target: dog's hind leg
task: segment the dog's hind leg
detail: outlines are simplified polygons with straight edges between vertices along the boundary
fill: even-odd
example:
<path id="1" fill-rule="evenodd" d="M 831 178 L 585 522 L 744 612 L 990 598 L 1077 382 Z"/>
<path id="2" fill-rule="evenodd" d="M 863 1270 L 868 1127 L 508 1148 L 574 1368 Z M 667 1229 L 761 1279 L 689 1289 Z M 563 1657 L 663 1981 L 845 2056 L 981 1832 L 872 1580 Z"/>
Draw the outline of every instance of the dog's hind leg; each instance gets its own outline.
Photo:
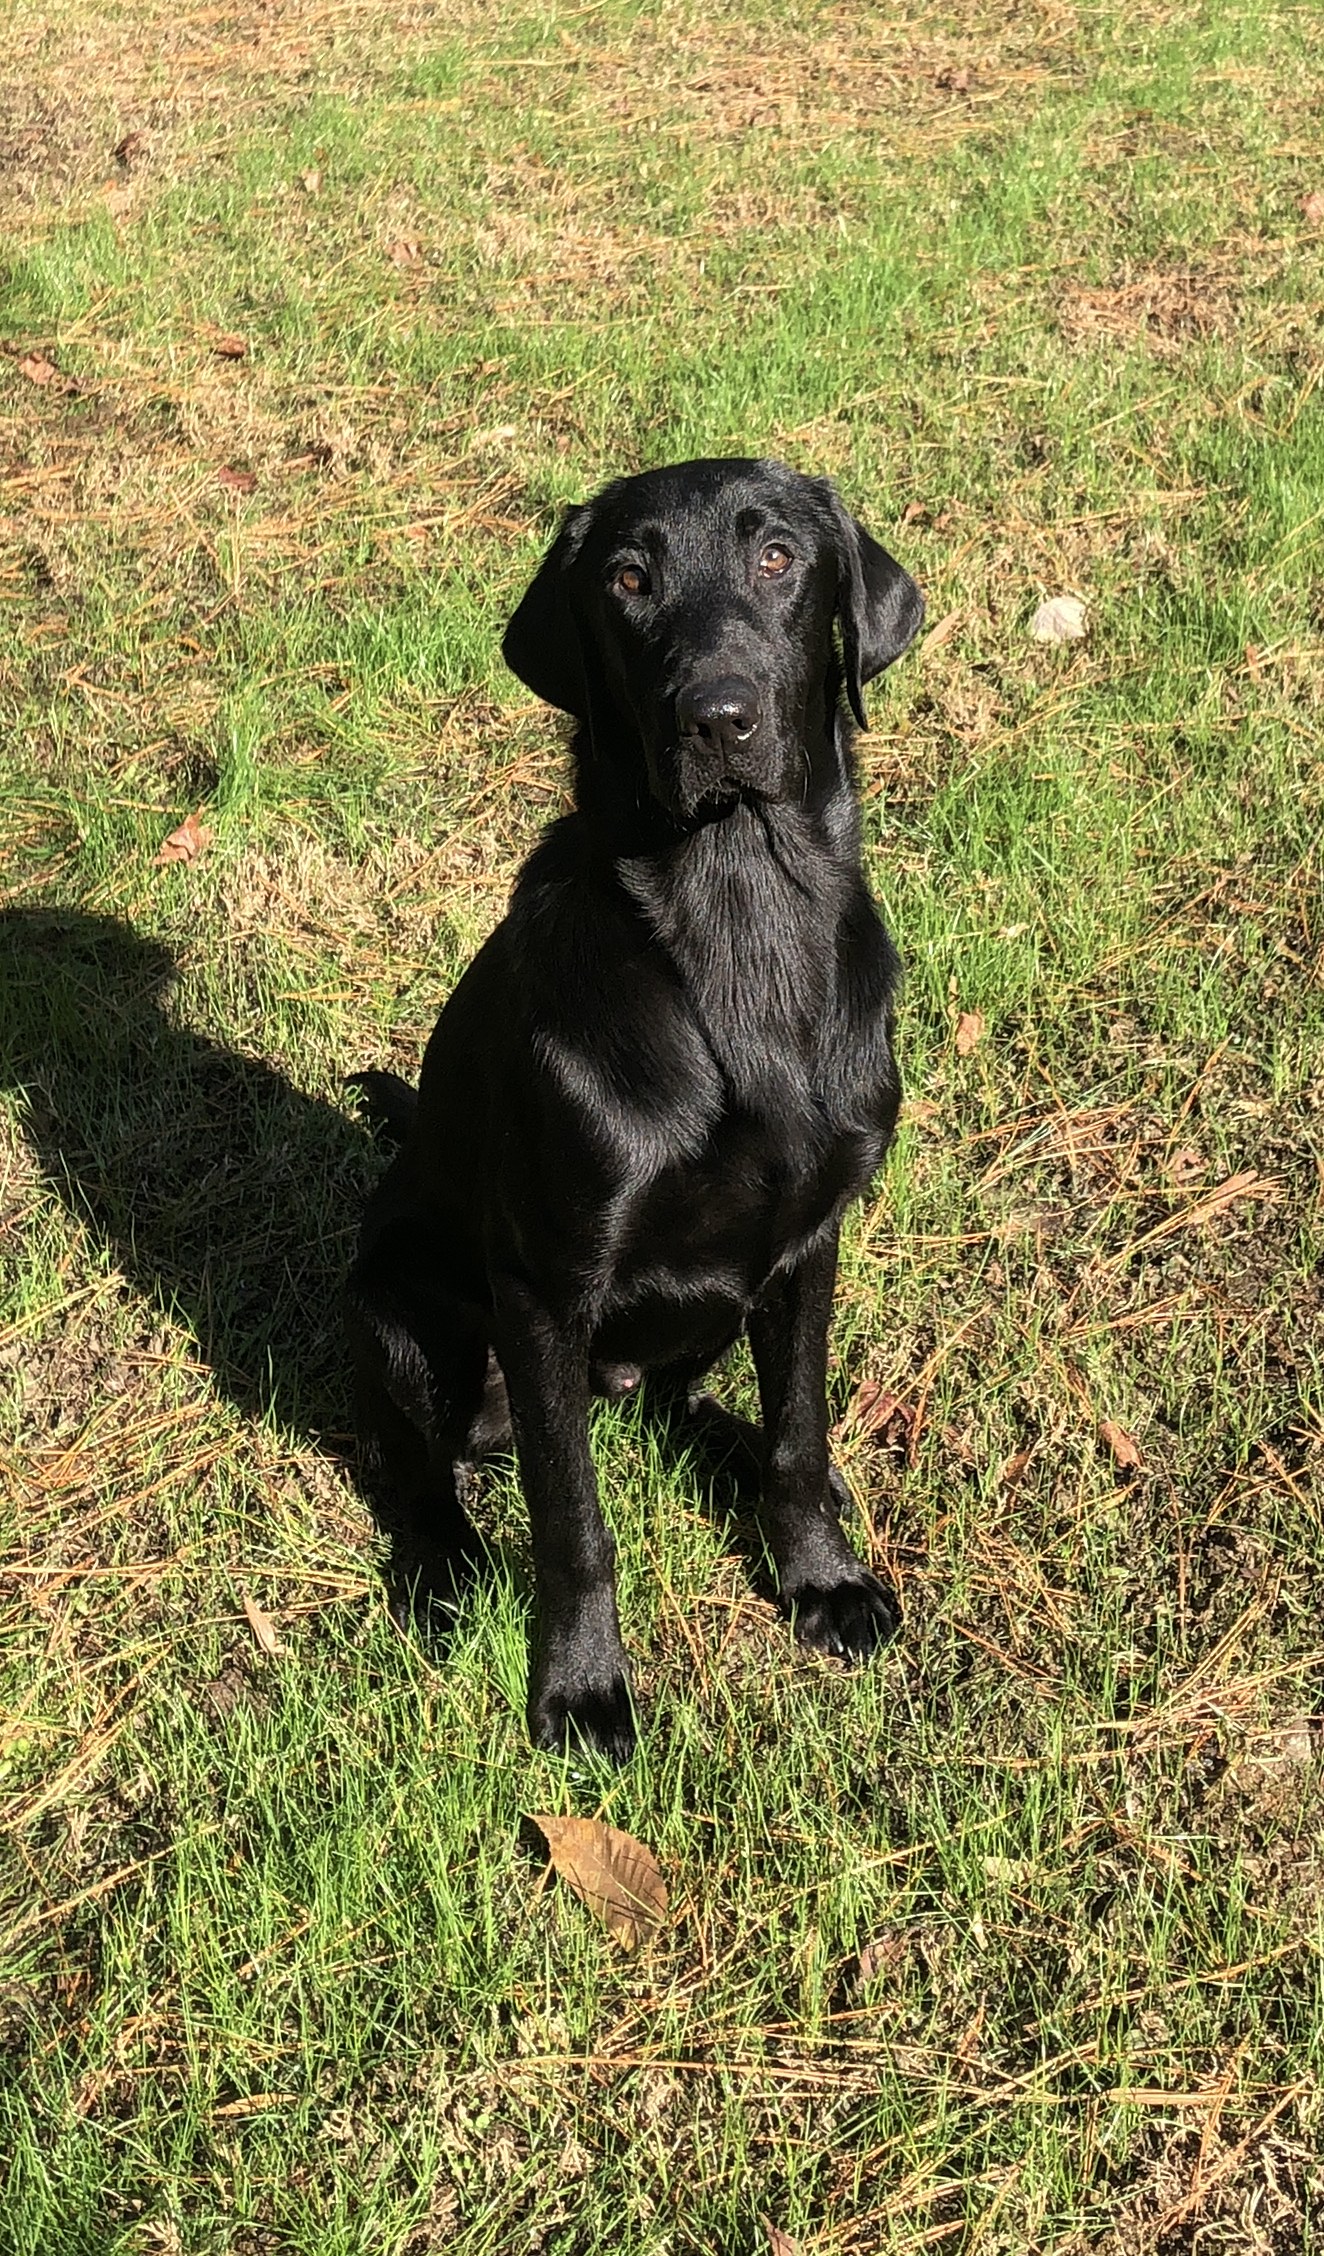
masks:
<path id="1" fill-rule="evenodd" d="M 346 1078 L 344 1086 L 358 1101 L 380 1143 L 389 1150 L 399 1150 L 405 1142 L 417 1113 L 418 1091 L 399 1075 L 377 1069 L 366 1069 Z"/>
<path id="2" fill-rule="evenodd" d="M 419 1594 L 447 1602 L 456 1598 L 484 1553 L 482 1543 L 465 1510 L 464 1491 L 476 1433 L 491 1447 L 500 1443 L 500 1374 L 492 1370 L 486 1337 L 462 1306 L 448 1295 L 433 1266 L 398 1244 L 396 1230 L 388 1230 L 352 1270 L 346 1297 L 346 1320 L 354 1362 L 364 1483 L 391 1535 L 405 1570 L 396 1580 L 416 1584 Z"/>
<path id="3" fill-rule="evenodd" d="M 737 1496 L 755 1498 L 761 1489 L 764 1457 L 763 1433 L 756 1424 L 727 1409 L 701 1384 L 717 1357 L 706 1356 L 699 1360 L 682 1362 L 650 1370 L 644 1375 L 641 1391 L 642 1412 L 673 1446 L 694 1448 L 707 1471 L 727 1476 Z"/>
<path id="4" fill-rule="evenodd" d="M 702 1361 L 665 1366 L 644 1374 L 642 1400 L 644 1412 L 674 1444 L 694 1446 L 708 1472 L 727 1477 L 738 1499 L 757 1501 L 763 1490 L 767 1452 L 762 1426 L 728 1409 L 701 1384 L 716 1358 L 705 1357 Z M 847 1518 L 855 1511 L 855 1501 L 840 1468 L 829 1458 L 827 1480 L 838 1518 Z"/>

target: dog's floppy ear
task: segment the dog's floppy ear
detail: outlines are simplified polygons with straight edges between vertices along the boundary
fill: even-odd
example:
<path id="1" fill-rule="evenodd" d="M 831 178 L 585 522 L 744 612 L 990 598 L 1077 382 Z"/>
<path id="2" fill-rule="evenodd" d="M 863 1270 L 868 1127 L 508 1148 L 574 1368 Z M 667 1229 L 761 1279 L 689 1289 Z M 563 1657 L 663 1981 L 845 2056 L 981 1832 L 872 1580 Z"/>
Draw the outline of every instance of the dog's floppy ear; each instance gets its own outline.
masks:
<path id="1" fill-rule="evenodd" d="M 501 647 L 505 663 L 539 698 L 581 720 L 587 719 L 587 698 L 578 631 L 570 608 L 568 580 L 589 523 L 589 505 L 569 509 L 551 546 L 507 626 Z"/>
<path id="2" fill-rule="evenodd" d="M 834 493 L 832 498 L 838 538 L 839 580 L 838 602 L 847 693 L 851 709 L 861 728 L 868 727 L 862 688 L 903 653 L 919 631 L 924 615 L 924 599 L 914 581 L 887 551 L 846 511 Z"/>

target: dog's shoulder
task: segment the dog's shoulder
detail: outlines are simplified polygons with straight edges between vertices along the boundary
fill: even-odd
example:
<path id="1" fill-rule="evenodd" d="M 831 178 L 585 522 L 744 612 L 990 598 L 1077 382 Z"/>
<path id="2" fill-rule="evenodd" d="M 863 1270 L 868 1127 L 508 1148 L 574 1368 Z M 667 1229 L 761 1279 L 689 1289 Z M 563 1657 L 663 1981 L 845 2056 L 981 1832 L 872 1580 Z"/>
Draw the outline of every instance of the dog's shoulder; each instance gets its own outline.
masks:
<path id="1" fill-rule="evenodd" d="M 505 929 L 512 1003 L 528 1030 L 528 1050 L 547 1105 L 571 1113 L 600 1154 L 628 1154 L 630 1167 L 650 1172 L 699 1149 L 723 1107 L 723 1080 L 676 971 L 610 863 L 602 857 L 581 818 L 571 815 L 550 826 L 520 872 Z"/>

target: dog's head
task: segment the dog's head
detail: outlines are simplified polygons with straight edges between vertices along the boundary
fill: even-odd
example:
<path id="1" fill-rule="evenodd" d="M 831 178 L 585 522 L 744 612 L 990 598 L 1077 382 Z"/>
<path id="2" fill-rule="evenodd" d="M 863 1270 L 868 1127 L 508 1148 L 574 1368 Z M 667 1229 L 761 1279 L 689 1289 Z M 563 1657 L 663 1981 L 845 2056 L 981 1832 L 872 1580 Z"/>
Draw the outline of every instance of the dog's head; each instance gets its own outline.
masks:
<path id="1" fill-rule="evenodd" d="M 601 759 L 643 749 L 650 793 L 682 822 L 745 799 L 798 800 L 806 789 L 806 746 L 834 727 L 836 700 L 843 684 L 859 725 L 865 725 L 863 687 L 906 649 L 923 619 L 923 601 L 912 579 L 845 509 L 831 485 L 771 461 L 728 459 L 685 463 L 616 482 L 568 516 L 506 631 L 505 662 L 535 693 L 586 724 Z"/>

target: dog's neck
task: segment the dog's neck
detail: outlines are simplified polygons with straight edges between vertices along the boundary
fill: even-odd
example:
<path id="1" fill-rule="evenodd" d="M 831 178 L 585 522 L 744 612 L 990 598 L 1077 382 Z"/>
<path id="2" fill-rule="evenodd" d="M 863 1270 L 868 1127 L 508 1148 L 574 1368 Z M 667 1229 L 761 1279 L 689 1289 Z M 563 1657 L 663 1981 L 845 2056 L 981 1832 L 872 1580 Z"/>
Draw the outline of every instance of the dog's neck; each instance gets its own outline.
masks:
<path id="1" fill-rule="evenodd" d="M 841 923 L 859 872 L 853 802 L 847 793 L 829 820 L 800 806 L 739 805 L 692 831 L 664 852 L 617 859 L 615 875 L 672 963 L 730 1092 L 739 1109 L 793 1121 L 813 1114 L 818 1051 L 833 1019 Z"/>

